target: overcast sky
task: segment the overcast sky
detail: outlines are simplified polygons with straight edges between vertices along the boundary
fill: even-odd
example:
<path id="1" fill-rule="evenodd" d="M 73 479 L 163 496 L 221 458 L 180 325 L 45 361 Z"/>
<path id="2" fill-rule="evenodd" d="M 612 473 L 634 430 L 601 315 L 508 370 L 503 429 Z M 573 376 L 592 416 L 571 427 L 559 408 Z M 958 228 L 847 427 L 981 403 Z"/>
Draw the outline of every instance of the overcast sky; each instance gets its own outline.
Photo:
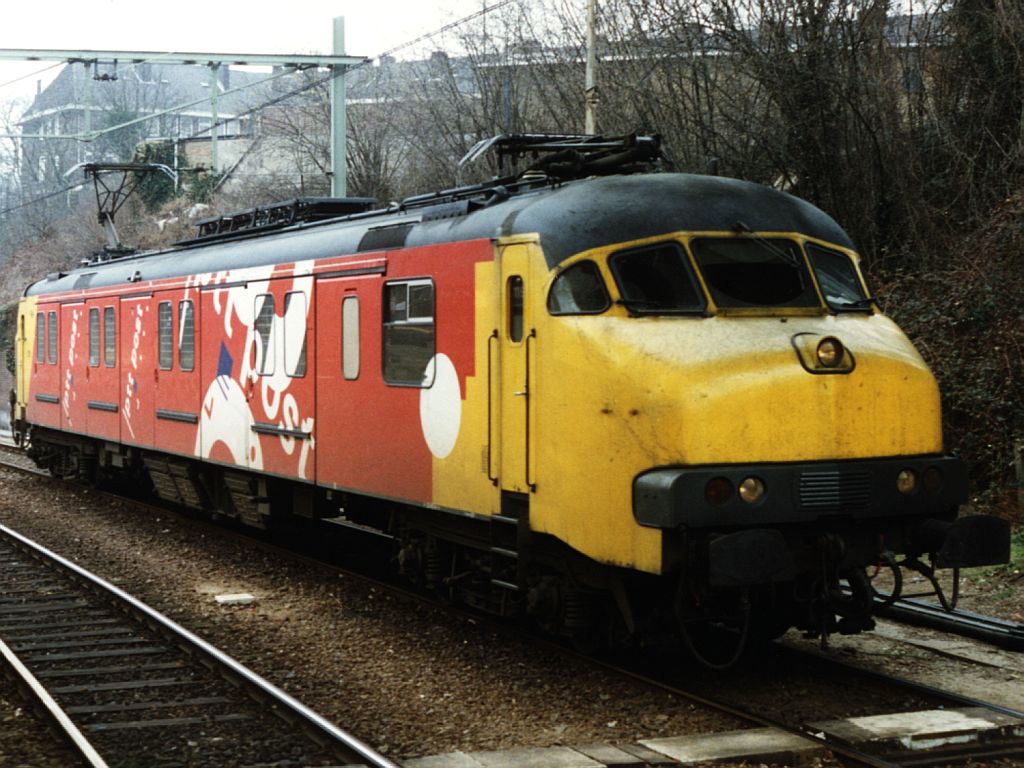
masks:
<path id="1" fill-rule="evenodd" d="M 331 53 L 333 17 L 342 16 L 346 19 L 346 54 L 371 58 L 478 10 L 496 0 L 348 0 L 303 0 L 255 2 L 188 0 L 159 4 L 136 0 L 7 0 L 0 23 L 0 49 L 64 49 L 250 53 Z M 51 62 L 0 63 L 0 102 L 34 93 L 36 80 L 48 81 L 57 70 L 35 75 Z M 12 79 L 28 76 L 18 83 L 8 84 Z"/>

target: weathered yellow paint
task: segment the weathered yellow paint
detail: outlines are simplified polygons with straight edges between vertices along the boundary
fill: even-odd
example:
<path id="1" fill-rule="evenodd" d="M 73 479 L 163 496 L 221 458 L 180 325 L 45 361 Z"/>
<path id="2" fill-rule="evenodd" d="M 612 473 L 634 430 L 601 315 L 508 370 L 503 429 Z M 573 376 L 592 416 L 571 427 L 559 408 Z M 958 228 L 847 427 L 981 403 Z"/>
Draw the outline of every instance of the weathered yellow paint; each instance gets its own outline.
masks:
<path id="1" fill-rule="evenodd" d="M 830 460 L 936 453 L 943 449 L 937 383 L 918 353 L 894 323 L 880 314 L 814 312 L 777 310 L 713 315 L 709 317 L 628 317 L 624 308 L 614 306 L 602 315 L 551 317 L 539 311 L 535 391 L 537 487 L 531 508 L 531 526 L 555 535 L 596 560 L 658 573 L 661 567 L 660 532 L 639 527 L 632 518 L 632 481 L 642 472 L 659 466 Z M 855 369 L 847 374 L 812 374 L 803 368 L 791 339 L 801 333 L 838 337 L 854 357 Z M 604 258 L 621 245 L 584 255 L 598 262 L 615 299 L 615 287 Z"/>
<path id="2" fill-rule="evenodd" d="M 23 298 L 19 303 L 16 340 L 17 373 L 15 382 L 18 417 L 23 418 L 30 394 L 31 375 L 36 353 L 35 347 L 36 339 L 37 301 L 35 296 Z"/>
<path id="3" fill-rule="evenodd" d="M 475 375 L 466 377 L 459 434 L 454 449 L 446 458 L 433 458 L 433 473 L 434 503 L 446 508 L 470 511 L 479 514 L 496 514 L 500 507 L 500 492 L 490 478 L 495 474 L 498 460 L 497 448 L 491 444 L 496 436 L 493 421 L 496 415 L 487 411 L 496 409 L 496 382 L 488 380 L 489 374 L 497 365 L 497 349 L 490 337 L 492 330 L 497 328 L 500 311 L 498 303 L 500 281 L 497 265 L 493 262 L 477 262 L 475 269 Z"/>

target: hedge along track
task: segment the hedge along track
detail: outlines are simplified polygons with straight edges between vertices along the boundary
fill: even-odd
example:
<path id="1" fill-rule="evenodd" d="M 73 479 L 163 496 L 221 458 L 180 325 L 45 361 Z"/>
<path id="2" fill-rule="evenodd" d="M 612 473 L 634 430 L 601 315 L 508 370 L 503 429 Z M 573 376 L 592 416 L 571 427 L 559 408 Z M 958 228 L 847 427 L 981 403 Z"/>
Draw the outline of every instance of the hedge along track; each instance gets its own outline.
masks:
<path id="1" fill-rule="evenodd" d="M 115 587 L 0 524 L 0 641 L 5 663 L 17 669 L 19 677 L 90 766 L 163 766 L 330 765 L 339 763 L 383 768 L 397 768 L 394 764 L 191 633 Z"/>

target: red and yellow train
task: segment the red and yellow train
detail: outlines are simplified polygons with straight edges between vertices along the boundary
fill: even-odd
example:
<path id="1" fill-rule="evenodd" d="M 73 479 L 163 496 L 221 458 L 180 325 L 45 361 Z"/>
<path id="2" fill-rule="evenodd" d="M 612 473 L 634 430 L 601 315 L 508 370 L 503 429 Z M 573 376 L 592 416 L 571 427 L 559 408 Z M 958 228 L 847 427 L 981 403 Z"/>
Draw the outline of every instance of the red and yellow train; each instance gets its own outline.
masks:
<path id="1" fill-rule="evenodd" d="M 162 251 L 102 259 L 29 285 L 18 309 L 13 426 L 36 461 L 59 475 L 136 477 L 169 501 L 262 525 L 284 516 L 330 517 L 393 536 L 402 568 L 432 587 L 489 609 L 527 614 L 566 632 L 592 632 L 595 623 L 630 636 L 703 622 L 774 634 L 793 626 L 817 633 L 870 628 L 871 596 L 864 569 L 895 559 L 924 570 L 1005 561 L 1010 536 L 1002 520 L 956 514 L 968 491 L 963 463 L 943 452 L 937 383 L 908 339 L 870 298 L 852 242 L 831 217 L 795 197 L 740 180 L 677 174 L 616 174 L 615 151 L 593 138 L 562 138 L 531 150 L 558 149 L 553 159 L 521 177 L 424 196 L 378 212 L 359 199 L 298 201 L 203 223 L 200 237 Z"/>

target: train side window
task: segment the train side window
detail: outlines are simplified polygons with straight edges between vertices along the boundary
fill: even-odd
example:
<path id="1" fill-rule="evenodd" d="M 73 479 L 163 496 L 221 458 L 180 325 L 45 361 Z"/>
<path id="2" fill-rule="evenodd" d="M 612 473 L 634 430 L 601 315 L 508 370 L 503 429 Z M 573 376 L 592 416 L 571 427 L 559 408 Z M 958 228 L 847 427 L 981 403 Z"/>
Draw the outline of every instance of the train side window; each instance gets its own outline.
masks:
<path id="1" fill-rule="evenodd" d="M 37 313 L 36 324 L 36 363 L 42 363 L 46 362 L 46 352 L 45 348 L 46 338 L 46 333 L 45 316 L 43 312 Z"/>
<path id="2" fill-rule="evenodd" d="M 178 357 L 180 369 L 184 372 L 190 372 L 194 370 L 195 355 L 194 320 L 194 309 L 192 300 L 179 301 L 178 310 Z"/>
<path id="3" fill-rule="evenodd" d="M 306 329 L 307 311 L 306 295 L 302 292 L 290 292 L 285 295 L 284 314 L 284 350 L 286 374 L 290 377 L 300 378 L 306 376 L 307 333 Z"/>
<path id="4" fill-rule="evenodd" d="M 616 252 L 609 257 L 609 263 L 620 294 L 619 302 L 634 314 L 668 314 L 703 313 L 706 303 L 682 246 L 673 241 Z"/>
<path id="5" fill-rule="evenodd" d="M 48 340 L 47 359 L 50 364 L 56 364 L 58 360 L 58 316 L 56 311 L 52 311 L 47 313 L 47 328 Z"/>
<path id="6" fill-rule="evenodd" d="M 524 320 L 524 286 L 522 277 L 517 275 L 509 278 L 507 283 L 508 329 L 509 340 L 514 343 L 521 342 L 523 338 Z"/>
<path id="7" fill-rule="evenodd" d="M 100 363 L 100 317 L 98 308 L 91 308 L 89 311 L 89 337 L 88 341 L 89 353 L 89 367 L 98 367 Z"/>
<path id="8" fill-rule="evenodd" d="M 342 303 L 342 372 L 345 380 L 354 380 L 358 378 L 360 370 L 360 311 L 359 300 L 357 296 L 346 296 Z"/>
<path id="9" fill-rule="evenodd" d="M 402 386 L 431 387 L 433 380 L 429 365 L 435 354 L 434 284 L 429 278 L 385 284 L 383 310 L 383 340 L 382 371 L 385 383 Z"/>
<path id="10" fill-rule="evenodd" d="M 580 314 L 596 314 L 604 312 L 610 305 L 610 298 L 597 264 L 591 261 L 582 261 L 571 266 L 561 273 L 554 281 L 549 292 L 547 304 L 549 313 L 553 315 Z"/>
<path id="11" fill-rule="evenodd" d="M 161 302 L 158 306 L 158 362 L 160 370 L 171 370 L 173 363 L 173 312 L 171 302 Z"/>
<path id="12" fill-rule="evenodd" d="M 114 307 L 106 307 L 104 310 L 104 363 L 105 367 L 116 367 L 116 319 Z"/>
<path id="13" fill-rule="evenodd" d="M 274 362 L 275 352 L 273 342 L 273 330 L 275 311 L 275 305 L 274 296 L 270 294 L 261 294 L 255 298 L 255 311 L 256 357 L 255 370 L 259 375 L 272 375 L 274 371 Z"/>
<path id="14" fill-rule="evenodd" d="M 811 243 L 806 243 L 807 251 L 822 293 L 830 308 L 837 311 L 872 311 L 872 304 L 865 294 L 854 263 L 846 254 Z"/>

